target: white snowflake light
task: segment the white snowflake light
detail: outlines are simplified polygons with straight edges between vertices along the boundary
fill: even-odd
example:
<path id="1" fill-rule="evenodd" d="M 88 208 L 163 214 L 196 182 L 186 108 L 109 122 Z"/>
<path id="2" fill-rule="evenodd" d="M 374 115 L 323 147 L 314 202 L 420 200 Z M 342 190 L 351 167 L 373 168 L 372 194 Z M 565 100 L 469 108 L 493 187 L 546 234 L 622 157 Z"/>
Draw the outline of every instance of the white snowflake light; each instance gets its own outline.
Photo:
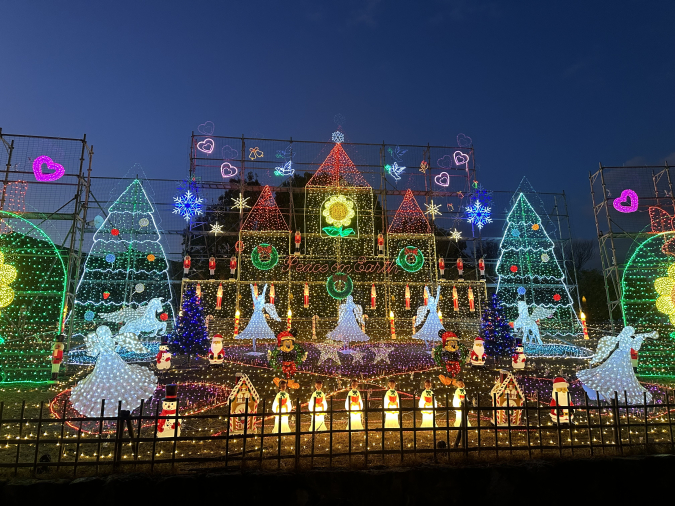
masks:
<path id="1" fill-rule="evenodd" d="M 432 220 L 435 220 L 435 216 L 441 216 L 442 214 L 439 210 L 441 206 L 439 205 L 435 205 L 432 199 L 430 204 L 425 204 L 426 208 L 425 214 L 430 215 Z"/>
<path id="2" fill-rule="evenodd" d="M 455 240 L 456 241 L 460 240 L 462 238 L 461 233 L 455 228 L 450 234 L 450 238 Z"/>
<path id="3" fill-rule="evenodd" d="M 466 208 L 467 217 L 467 221 L 481 229 L 485 224 L 492 223 L 491 214 L 491 208 L 485 206 L 478 201 L 476 201 Z"/>
<path id="4" fill-rule="evenodd" d="M 179 197 L 174 197 L 174 207 L 173 214 L 180 214 L 187 222 L 195 216 L 203 214 L 202 203 L 204 199 L 198 197 L 188 190 L 185 194 Z"/>
<path id="5" fill-rule="evenodd" d="M 334 143 L 341 144 L 344 140 L 344 135 L 343 133 L 339 131 L 335 131 L 332 135 L 332 140 Z"/>
<path id="6" fill-rule="evenodd" d="M 234 199 L 235 198 L 232 199 L 234 203 L 233 208 L 242 210 L 250 207 L 247 203 L 249 197 L 244 198 L 241 194 L 238 198 Z"/>
<path id="7" fill-rule="evenodd" d="M 211 224 L 211 232 L 217 235 L 218 233 L 222 233 L 223 229 L 223 226 L 218 224 L 217 221 L 215 224 Z"/>

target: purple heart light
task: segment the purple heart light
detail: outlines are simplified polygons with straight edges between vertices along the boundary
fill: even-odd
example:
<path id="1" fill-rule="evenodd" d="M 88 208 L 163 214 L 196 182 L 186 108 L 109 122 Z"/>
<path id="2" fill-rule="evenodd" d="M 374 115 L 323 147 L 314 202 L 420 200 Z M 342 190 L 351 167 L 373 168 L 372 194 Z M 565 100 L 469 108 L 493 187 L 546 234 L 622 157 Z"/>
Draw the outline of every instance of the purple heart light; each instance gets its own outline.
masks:
<path id="1" fill-rule="evenodd" d="M 613 205 L 616 210 L 623 213 L 631 213 L 635 212 L 638 208 L 639 201 L 638 196 L 636 192 L 630 189 L 622 190 L 621 196 L 613 200 Z M 630 204 L 624 205 L 628 199 Z"/>
<path id="2" fill-rule="evenodd" d="M 460 151 L 455 151 L 453 155 L 454 156 L 455 164 L 458 166 L 466 164 L 468 169 L 469 155 L 464 153 Z"/>
<path id="3" fill-rule="evenodd" d="M 446 172 L 441 172 L 441 173 L 437 175 L 434 179 L 435 183 L 441 186 L 445 187 L 449 186 L 450 182 L 449 174 Z"/>
<path id="4" fill-rule="evenodd" d="M 33 162 L 33 169 L 36 180 L 43 182 L 49 182 L 59 180 L 65 173 L 65 169 L 62 165 L 55 162 L 48 156 L 44 155 L 36 158 Z M 51 173 L 44 173 L 42 169 L 42 165 L 47 165 L 47 169 L 55 171 Z"/>

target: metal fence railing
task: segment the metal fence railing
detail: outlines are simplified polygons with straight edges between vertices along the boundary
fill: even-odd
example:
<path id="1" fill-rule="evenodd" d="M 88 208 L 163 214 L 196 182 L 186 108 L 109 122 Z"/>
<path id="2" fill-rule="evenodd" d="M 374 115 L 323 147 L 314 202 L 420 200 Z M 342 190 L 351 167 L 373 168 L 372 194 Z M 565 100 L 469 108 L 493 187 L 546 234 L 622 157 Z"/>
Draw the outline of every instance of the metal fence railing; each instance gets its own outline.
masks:
<path id="1" fill-rule="evenodd" d="M 329 397 L 324 415 L 326 431 L 309 431 L 312 412 L 298 402 L 290 413 L 290 433 L 273 433 L 276 414 L 271 412 L 271 401 L 260 401 L 256 413 L 244 412 L 232 413 L 228 404 L 201 413 L 160 416 L 159 404 L 152 415 L 135 414 L 119 409 L 116 417 L 67 417 L 65 406 L 62 413 L 51 413 L 46 402 L 32 408 L 25 401 L 11 414 L 4 403 L 0 401 L 0 470 L 15 474 L 69 473 L 83 475 L 125 470 L 148 471 L 176 470 L 185 471 L 212 468 L 296 469 L 411 465 L 421 463 L 448 463 L 478 456 L 486 458 L 588 456 L 610 454 L 675 453 L 671 407 L 673 393 L 669 388 L 649 403 L 645 397 L 642 405 L 627 405 L 627 397 L 616 394 L 610 403 L 599 404 L 585 396 L 583 404 L 569 407 L 574 413 L 570 424 L 553 423 L 565 413 L 534 396 L 517 406 L 508 397 L 504 406 L 484 406 L 479 403 L 490 398 L 476 396 L 477 405 L 453 406 L 449 396 L 437 400 L 437 408 L 419 408 L 417 397 L 401 398 L 401 409 L 383 407 L 381 398 L 364 393 L 363 430 L 347 430 L 349 411 L 343 409 L 344 399 Z M 181 434 L 168 438 L 159 437 L 158 430 L 163 420 L 180 421 Z M 399 428 L 384 427 L 386 412 L 397 412 Z M 434 427 L 421 427 L 424 411 L 433 411 Z M 228 430 L 236 420 L 243 430 L 238 434 Z M 494 417 L 500 417 L 504 425 L 493 424 Z"/>

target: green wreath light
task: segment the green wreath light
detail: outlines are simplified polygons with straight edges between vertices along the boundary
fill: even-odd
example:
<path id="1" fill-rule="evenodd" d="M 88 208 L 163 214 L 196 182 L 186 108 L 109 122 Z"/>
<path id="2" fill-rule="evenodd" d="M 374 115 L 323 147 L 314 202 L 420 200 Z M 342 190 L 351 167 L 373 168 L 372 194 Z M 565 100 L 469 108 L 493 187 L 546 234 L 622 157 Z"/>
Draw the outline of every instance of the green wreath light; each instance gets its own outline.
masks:
<path id="1" fill-rule="evenodd" d="M 424 257 L 421 251 L 417 247 L 411 246 L 406 246 L 400 250 L 396 262 L 398 265 L 406 271 L 413 273 L 419 271 L 422 267 L 424 263 Z M 410 259 L 414 260 L 411 262 L 408 260 Z"/>
<path id="2" fill-rule="evenodd" d="M 251 259 L 254 266 L 260 270 L 268 270 L 273 268 L 278 262 L 279 256 L 275 247 L 269 244 L 263 243 L 254 248 L 251 254 Z M 260 257 L 267 258 L 264 260 Z"/>
<path id="3" fill-rule="evenodd" d="M 346 273 L 338 272 L 327 278 L 326 287 L 329 294 L 332 297 L 339 300 L 347 298 L 351 293 L 353 289 L 353 283 L 350 277 Z M 341 289 L 338 288 L 338 284 L 342 285 Z"/>

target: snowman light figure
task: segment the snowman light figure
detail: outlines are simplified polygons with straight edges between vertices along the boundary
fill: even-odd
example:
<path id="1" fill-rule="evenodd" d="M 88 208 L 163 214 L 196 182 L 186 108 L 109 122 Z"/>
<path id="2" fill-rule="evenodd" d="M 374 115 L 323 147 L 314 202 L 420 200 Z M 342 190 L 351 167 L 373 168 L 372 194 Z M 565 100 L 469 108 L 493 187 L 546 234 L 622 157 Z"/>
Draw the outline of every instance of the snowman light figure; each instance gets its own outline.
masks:
<path id="1" fill-rule="evenodd" d="M 157 425 L 157 438 L 163 438 L 180 437 L 182 420 L 179 418 L 175 418 L 178 401 L 177 396 L 177 392 L 178 386 L 175 384 L 170 384 L 166 386 L 166 395 L 162 402 L 162 410 L 159 415 L 161 417 L 169 417 L 165 419 L 159 419 Z"/>
<path id="2" fill-rule="evenodd" d="M 163 336 L 161 345 L 160 343 L 158 354 L 156 356 L 156 368 L 159 370 L 166 370 L 170 369 L 171 365 L 171 360 L 172 356 L 169 350 L 169 346 L 167 338 Z"/>

